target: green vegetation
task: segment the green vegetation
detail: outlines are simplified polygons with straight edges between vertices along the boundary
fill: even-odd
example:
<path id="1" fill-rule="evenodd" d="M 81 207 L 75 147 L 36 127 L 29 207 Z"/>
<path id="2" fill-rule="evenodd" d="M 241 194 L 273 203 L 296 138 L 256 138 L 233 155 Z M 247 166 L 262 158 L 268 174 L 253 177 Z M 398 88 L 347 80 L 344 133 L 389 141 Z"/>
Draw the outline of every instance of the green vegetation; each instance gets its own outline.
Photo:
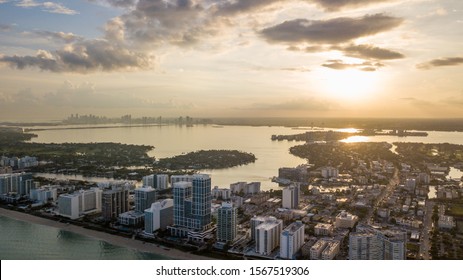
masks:
<path id="1" fill-rule="evenodd" d="M 440 164 L 445 166 L 449 166 L 463 161 L 463 145 L 452 144 L 446 143 L 435 144 L 413 143 L 394 143 L 397 147 L 396 151 L 400 154 L 410 162 L 421 163 L 431 163 Z"/>
<path id="2" fill-rule="evenodd" d="M 164 168 L 172 170 L 183 169 L 213 169 L 228 168 L 240 165 L 248 164 L 254 162 L 257 158 L 252 154 L 234 150 L 201 150 L 199 151 L 192 152 L 182 155 L 180 155 L 169 158 L 160 159 L 156 166 L 158 168 Z"/>
<path id="3" fill-rule="evenodd" d="M 14 128 L 6 127 L 4 128 L 0 128 L 0 145 L 5 145 L 9 143 L 16 143 L 20 141 L 28 141 L 35 137 L 37 137 L 37 135 L 29 133 L 23 133 L 21 128 Z"/>
<path id="4" fill-rule="evenodd" d="M 146 154 L 154 147 L 148 146 L 129 145 L 114 143 L 90 143 L 86 144 L 76 143 L 50 144 L 17 142 L 13 144 L 5 144 L 0 148 L 0 152 L 5 155 L 12 156 L 22 156 L 31 155 L 37 157 L 42 161 L 52 162 L 56 167 L 66 168 L 85 167 L 90 168 L 94 165 L 117 166 L 125 167 L 137 165 L 145 165 L 150 164 L 155 160 Z"/>
<path id="5" fill-rule="evenodd" d="M 297 146 L 290 148 L 290 153 L 296 156 L 309 160 L 316 168 L 324 166 L 333 165 L 339 166 L 340 170 L 346 170 L 351 168 L 356 160 L 387 160 L 393 162 L 397 162 L 398 156 L 390 151 L 391 145 L 385 142 L 381 143 L 365 142 L 367 143 L 346 143 L 306 144 Z"/>

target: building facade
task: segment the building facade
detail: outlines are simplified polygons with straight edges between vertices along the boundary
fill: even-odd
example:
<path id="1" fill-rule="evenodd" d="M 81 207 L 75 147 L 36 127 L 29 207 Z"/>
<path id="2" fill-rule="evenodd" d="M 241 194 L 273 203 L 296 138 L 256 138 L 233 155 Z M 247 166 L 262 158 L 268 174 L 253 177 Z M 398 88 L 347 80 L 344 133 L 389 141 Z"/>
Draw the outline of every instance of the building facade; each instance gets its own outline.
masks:
<path id="1" fill-rule="evenodd" d="M 233 204 L 227 202 L 223 202 L 221 207 L 218 209 L 217 222 L 217 241 L 222 242 L 231 242 L 235 240 L 237 233 L 237 211 Z"/>
<path id="2" fill-rule="evenodd" d="M 113 187 L 113 189 L 104 191 L 102 197 L 102 212 L 104 220 L 108 221 L 117 219 L 120 214 L 129 211 L 129 189 L 123 186 L 119 186 L 117 187 Z"/>
<path id="3" fill-rule="evenodd" d="M 293 209 L 297 209 L 299 205 L 300 192 L 299 188 L 300 187 L 296 185 L 292 185 L 283 189 L 283 196 L 282 207 L 284 208 Z"/>
<path id="4" fill-rule="evenodd" d="M 371 227 L 360 227 L 357 232 L 354 232 L 349 235 L 349 259 L 354 260 L 404 260 L 406 257 L 406 232 L 386 230 L 386 231 L 379 230 Z"/>
<path id="5" fill-rule="evenodd" d="M 263 255 L 270 255 L 274 249 L 276 249 L 280 244 L 280 239 L 281 233 L 283 229 L 283 221 L 279 219 L 272 217 L 268 217 L 265 222 L 258 225 L 255 229 L 256 253 Z"/>
<path id="6" fill-rule="evenodd" d="M 176 236 L 188 237 L 188 234 L 194 236 L 211 228 L 211 208 L 212 204 L 211 189 L 211 181 L 210 176 L 203 174 L 192 175 L 192 182 L 180 181 L 173 184 L 174 208 L 174 223 L 171 229 L 171 233 Z"/>
<path id="7" fill-rule="evenodd" d="M 293 223 L 284 229 L 281 234 L 280 241 L 280 257 L 284 259 L 295 259 L 297 253 L 300 249 L 304 243 L 304 224 L 299 221 Z"/>
<path id="8" fill-rule="evenodd" d="M 135 211 L 139 212 L 140 213 L 144 213 L 145 210 L 151 207 L 152 203 L 156 202 L 156 190 L 152 187 L 145 187 L 147 186 L 140 188 L 134 190 L 135 207 Z"/>
<path id="9" fill-rule="evenodd" d="M 164 230 L 169 226 L 173 225 L 173 199 L 166 199 L 161 201 L 153 203 L 150 208 L 145 210 L 144 214 L 145 214 L 144 220 L 145 224 L 145 233 L 151 234 L 159 229 Z"/>

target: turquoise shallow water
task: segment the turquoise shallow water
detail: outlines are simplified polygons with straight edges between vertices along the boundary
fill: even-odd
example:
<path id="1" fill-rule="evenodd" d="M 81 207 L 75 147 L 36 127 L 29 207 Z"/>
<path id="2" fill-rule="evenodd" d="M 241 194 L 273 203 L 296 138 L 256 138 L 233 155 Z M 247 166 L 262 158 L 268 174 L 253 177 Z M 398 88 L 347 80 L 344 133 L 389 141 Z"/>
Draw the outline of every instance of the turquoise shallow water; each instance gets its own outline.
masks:
<path id="1" fill-rule="evenodd" d="M 51 227 L 31 223 L 0 216 L 0 259 L 5 260 L 135 260 L 139 259 L 144 260 L 169 259 L 164 256 L 142 252 L 126 248 L 113 245 L 109 243 L 67 231 Z"/>

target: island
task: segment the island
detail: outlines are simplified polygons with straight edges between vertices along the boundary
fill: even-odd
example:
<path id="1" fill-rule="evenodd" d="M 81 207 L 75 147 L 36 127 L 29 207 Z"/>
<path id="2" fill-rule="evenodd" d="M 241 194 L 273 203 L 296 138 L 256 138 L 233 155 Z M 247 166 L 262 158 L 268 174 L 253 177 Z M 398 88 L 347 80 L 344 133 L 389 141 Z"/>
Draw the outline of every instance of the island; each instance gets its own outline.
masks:
<path id="1" fill-rule="evenodd" d="M 164 158 L 155 163 L 155 167 L 160 168 L 164 168 L 172 170 L 185 169 L 220 169 L 233 167 L 241 165 L 244 165 L 255 162 L 256 158 L 254 154 L 235 150 L 200 150 L 168 158 Z"/>

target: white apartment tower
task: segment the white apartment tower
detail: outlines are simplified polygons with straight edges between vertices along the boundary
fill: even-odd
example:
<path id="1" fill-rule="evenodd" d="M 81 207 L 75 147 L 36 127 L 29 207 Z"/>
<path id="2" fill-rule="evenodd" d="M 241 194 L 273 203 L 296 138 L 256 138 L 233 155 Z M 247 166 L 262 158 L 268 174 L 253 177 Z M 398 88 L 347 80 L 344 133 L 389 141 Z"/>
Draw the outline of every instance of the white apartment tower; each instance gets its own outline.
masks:
<path id="1" fill-rule="evenodd" d="M 297 221 L 285 228 L 281 234 L 280 241 L 280 257 L 284 259 L 294 259 L 296 256 L 296 254 L 300 249 L 304 243 L 304 225 L 301 221 Z"/>
<path id="2" fill-rule="evenodd" d="M 279 219 L 272 217 L 268 217 L 265 222 L 258 225 L 255 230 L 256 248 L 256 252 L 262 255 L 270 255 L 274 249 L 276 249 L 280 244 L 280 237 L 283 227 L 283 221 Z"/>
<path id="3" fill-rule="evenodd" d="M 293 209 L 297 209 L 299 205 L 300 192 L 299 188 L 300 187 L 296 185 L 292 185 L 283 189 L 283 196 L 282 207 L 284 208 Z"/>

